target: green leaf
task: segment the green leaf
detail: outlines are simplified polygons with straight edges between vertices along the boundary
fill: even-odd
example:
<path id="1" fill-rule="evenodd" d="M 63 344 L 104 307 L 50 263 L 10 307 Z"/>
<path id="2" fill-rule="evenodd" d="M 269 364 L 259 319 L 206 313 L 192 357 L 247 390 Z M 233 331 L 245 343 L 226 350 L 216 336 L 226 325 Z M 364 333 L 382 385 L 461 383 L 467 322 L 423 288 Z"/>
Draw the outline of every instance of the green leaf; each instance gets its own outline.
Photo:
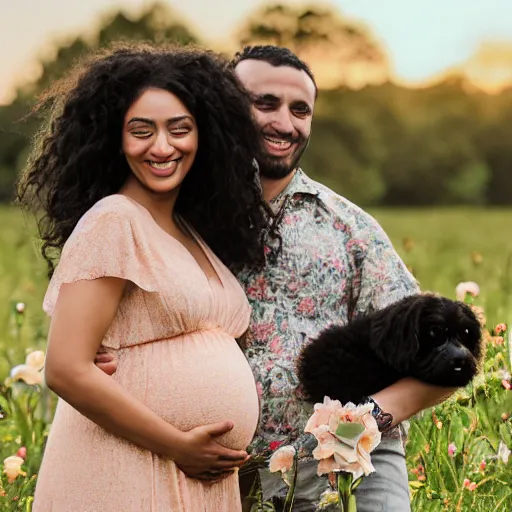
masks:
<path id="1" fill-rule="evenodd" d="M 362 424 L 356 423 L 340 423 L 336 430 L 336 436 L 343 438 L 352 439 L 350 440 L 356 439 L 364 432 L 365 428 Z"/>

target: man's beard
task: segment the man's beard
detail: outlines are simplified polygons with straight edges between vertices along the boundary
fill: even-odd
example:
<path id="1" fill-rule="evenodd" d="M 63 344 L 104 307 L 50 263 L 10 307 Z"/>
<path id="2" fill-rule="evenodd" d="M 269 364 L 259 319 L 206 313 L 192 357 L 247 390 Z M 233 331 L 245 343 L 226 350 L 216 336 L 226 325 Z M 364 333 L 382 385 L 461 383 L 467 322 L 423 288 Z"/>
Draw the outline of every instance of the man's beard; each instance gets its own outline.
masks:
<path id="1" fill-rule="evenodd" d="M 259 163 L 260 174 L 267 179 L 275 180 L 279 180 L 284 178 L 294 171 L 297 167 L 301 158 L 309 143 L 309 136 L 306 140 L 302 139 L 298 142 L 300 145 L 298 151 L 292 155 L 292 159 L 288 161 L 283 161 L 283 159 L 269 155 L 265 155 L 264 160 Z"/>

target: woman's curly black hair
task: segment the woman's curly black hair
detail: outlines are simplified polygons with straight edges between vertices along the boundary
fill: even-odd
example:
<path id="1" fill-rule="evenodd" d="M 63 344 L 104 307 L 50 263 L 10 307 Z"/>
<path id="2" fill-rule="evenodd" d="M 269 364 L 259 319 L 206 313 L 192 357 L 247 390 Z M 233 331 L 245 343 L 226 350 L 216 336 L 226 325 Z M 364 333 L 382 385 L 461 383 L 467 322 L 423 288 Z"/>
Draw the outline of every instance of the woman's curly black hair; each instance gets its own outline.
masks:
<path id="1" fill-rule="evenodd" d="M 195 118 L 199 135 L 199 148 L 193 165 L 182 184 L 175 209 L 184 219 L 189 222 L 227 266 L 236 271 L 244 267 L 260 268 L 265 264 L 264 247 L 266 235 L 273 236 L 274 227 L 272 212 L 263 200 L 256 165 L 262 150 L 259 133 L 252 119 L 248 95 L 235 77 L 227 68 L 227 61 L 217 53 L 197 48 L 141 44 L 115 46 L 89 58 L 43 94 L 35 108 L 34 113 L 49 112 L 47 124 L 38 135 L 26 169 L 18 183 L 17 202 L 35 213 L 43 243 L 42 254 L 48 264 L 50 277 L 60 252 L 82 215 L 102 198 L 118 192 L 131 172 L 121 149 L 123 119 L 129 107 L 147 88 L 160 88 L 176 94 Z"/>

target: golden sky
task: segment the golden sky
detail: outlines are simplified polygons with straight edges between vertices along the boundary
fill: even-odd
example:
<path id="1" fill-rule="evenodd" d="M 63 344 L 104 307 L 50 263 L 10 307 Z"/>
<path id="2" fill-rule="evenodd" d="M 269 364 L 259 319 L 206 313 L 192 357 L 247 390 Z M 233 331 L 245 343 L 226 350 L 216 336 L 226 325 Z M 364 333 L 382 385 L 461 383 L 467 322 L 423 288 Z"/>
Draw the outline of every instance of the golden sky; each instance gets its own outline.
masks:
<path id="1" fill-rule="evenodd" d="M 475 54 L 484 41 L 512 41 L 512 0 L 332 0 L 323 3 L 335 5 L 341 12 L 366 24 L 388 51 L 397 78 L 408 83 L 421 82 L 467 61 Z M 36 58 L 48 52 L 54 42 L 92 29 L 102 13 L 121 8 L 134 12 L 151 4 L 153 0 L 0 0 L 0 103 L 8 101 L 16 84 L 34 74 Z M 162 0 L 177 10 L 202 39 L 209 42 L 225 41 L 245 15 L 264 2 L 257 0 Z M 280 3 L 305 3 L 298 0 L 284 0 Z M 510 58 L 510 52 L 504 52 L 505 59 Z"/>

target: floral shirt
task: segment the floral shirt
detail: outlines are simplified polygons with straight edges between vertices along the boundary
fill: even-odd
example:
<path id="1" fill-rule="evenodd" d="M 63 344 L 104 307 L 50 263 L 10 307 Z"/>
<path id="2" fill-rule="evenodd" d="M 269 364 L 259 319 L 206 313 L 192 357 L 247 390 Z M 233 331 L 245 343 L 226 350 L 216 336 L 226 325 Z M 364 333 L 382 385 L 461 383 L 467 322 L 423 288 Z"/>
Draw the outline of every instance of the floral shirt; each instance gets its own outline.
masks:
<path id="1" fill-rule="evenodd" d="M 255 454 L 265 456 L 282 444 L 295 444 L 299 451 L 299 457 L 307 457 L 314 445 L 308 447 L 307 437 L 300 435 L 313 408 L 302 399 L 295 367 L 297 357 L 306 343 L 332 324 L 343 324 L 356 315 L 378 309 L 418 291 L 417 283 L 393 248 L 386 234 L 372 217 L 344 198 L 306 176 L 302 171 L 298 170 L 287 188 L 271 202 L 272 209 L 283 214 L 279 230 L 282 238 L 282 250 L 276 257 L 275 248 L 269 247 L 267 266 L 259 273 L 242 272 L 238 277 L 245 289 L 253 310 L 250 333 L 245 343 L 245 353 L 254 373 L 261 402 L 260 426 L 252 447 Z"/>

